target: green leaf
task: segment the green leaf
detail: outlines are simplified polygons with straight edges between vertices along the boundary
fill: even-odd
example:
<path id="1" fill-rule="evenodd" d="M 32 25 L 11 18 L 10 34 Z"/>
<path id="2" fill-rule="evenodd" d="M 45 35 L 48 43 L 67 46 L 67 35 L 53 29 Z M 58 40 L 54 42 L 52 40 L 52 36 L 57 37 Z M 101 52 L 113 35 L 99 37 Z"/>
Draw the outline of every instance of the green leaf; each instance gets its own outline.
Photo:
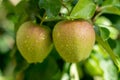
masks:
<path id="1" fill-rule="evenodd" d="M 94 0 L 95 3 L 99 5 L 101 5 L 103 2 L 103 0 Z"/>
<path id="2" fill-rule="evenodd" d="M 15 8 L 15 13 L 20 16 L 24 14 L 25 16 L 27 14 L 26 11 L 27 6 L 28 8 L 28 2 L 24 1 L 21 1 Z"/>
<path id="3" fill-rule="evenodd" d="M 92 18 L 94 14 L 96 9 L 96 5 L 90 0 L 79 0 L 78 2 L 73 9 L 70 15 L 71 18 L 78 19 L 79 18 L 88 19 Z"/>
<path id="4" fill-rule="evenodd" d="M 115 47 L 114 51 L 118 56 L 120 56 L 120 41 L 118 39 L 116 42 L 116 49 Z"/>
<path id="5" fill-rule="evenodd" d="M 111 14 L 120 15 L 120 1 L 118 0 L 105 0 L 102 5 L 101 9 L 102 11 L 100 12 L 104 13 L 108 13 Z"/>
<path id="6" fill-rule="evenodd" d="M 110 38 L 109 37 L 108 42 L 109 44 L 112 49 L 116 49 L 117 43 L 116 41 Z"/>
<path id="7" fill-rule="evenodd" d="M 104 16 L 101 16 L 97 18 L 95 22 L 95 24 L 99 25 L 100 26 L 111 26 L 112 24 L 112 23 L 108 18 Z"/>
<path id="8" fill-rule="evenodd" d="M 28 20 L 34 20 L 37 13 L 38 15 L 39 13 L 38 9 L 40 8 L 37 8 L 38 4 L 37 6 L 37 1 L 29 0 L 31 1 L 26 0 L 22 0 L 19 4 L 18 2 L 18 5 L 15 6 L 15 16 L 19 17 L 17 18 L 18 20 L 16 24 L 15 25 L 15 33 L 17 31 L 20 25 L 24 22 Z"/>
<path id="9" fill-rule="evenodd" d="M 60 80 L 55 78 L 57 76 L 57 72 L 59 72 L 60 71 L 58 66 L 55 60 L 53 59 L 55 58 L 49 57 L 42 63 L 40 64 L 32 64 L 27 68 L 26 73 L 27 76 L 25 76 L 26 78 L 24 79 L 29 80 Z M 58 75 L 58 79 L 59 77 L 61 75 Z"/>
<path id="10" fill-rule="evenodd" d="M 13 7 L 12 3 L 9 3 L 11 2 L 7 0 L 3 0 L 3 3 L 2 1 L 3 6 L 5 6 L 6 11 L 7 9 L 8 14 L 11 13 L 15 12 L 14 11 L 14 5 Z"/>
<path id="11" fill-rule="evenodd" d="M 120 15 L 120 9 L 118 7 L 112 6 L 107 6 L 103 8 L 101 12 L 104 13 L 112 14 L 119 15 Z"/>
<path id="12" fill-rule="evenodd" d="M 20 15 L 24 15 L 35 16 L 35 14 L 39 14 L 39 10 L 38 1 L 34 0 L 31 0 L 29 1 L 24 0 L 20 2 L 15 8 L 15 10 L 16 14 Z"/>
<path id="13" fill-rule="evenodd" d="M 109 30 L 109 37 L 113 39 L 116 39 L 119 33 L 119 31 L 115 28 L 112 26 L 112 22 L 110 21 L 110 19 L 107 18 L 107 17 L 104 17 L 104 16 L 99 17 L 96 19 L 95 24 L 97 24 L 99 27 L 102 27 L 105 28 Z M 107 30 L 106 32 L 108 32 Z M 106 33 L 107 34 L 107 33 Z M 107 35 L 106 36 L 107 36 Z"/>
<path id="14" fill-rule="evenodd" d="M 116 5 L 120 4 L 120 1 L 118 0 L 105 0 L 102 5 L 102 6 L 111 5 L 118 6 Z"/>
<path id="15" fill-rule="evenodd" d="M 61 5 L 61 4 L 60 0 L 53 0 L 55 1 L 51 0 L 39 0 L 39 6 L 40 8 L 44 8 L 46 11 L 46 13 L 48 17 L 52 17 L 57 16 L 60 11 Z"/>
<path id="16" fill-rule="evenodd" d="M 103 73 L 100 67 L 98 62 L 91 58 L 89 59 L 85 62 L 85 68 L 87 72 L 88 73 L 92 76 L 98 75 L 102 75 Z M 93 53 L 93 55 L 94 55 L 94 54 Z M 96 56 L 95 55 L 95 57 L 96 57 Z M 99 59 L 99 61 L 100 61 L 100 60 Z"/>
<path id="17" fill-rule="evenodd" d="M 108 29 L 103 27 L 100 27 L 100 34 L 103 40 L 107 40 L 109 37 L 110 33 Z"/>

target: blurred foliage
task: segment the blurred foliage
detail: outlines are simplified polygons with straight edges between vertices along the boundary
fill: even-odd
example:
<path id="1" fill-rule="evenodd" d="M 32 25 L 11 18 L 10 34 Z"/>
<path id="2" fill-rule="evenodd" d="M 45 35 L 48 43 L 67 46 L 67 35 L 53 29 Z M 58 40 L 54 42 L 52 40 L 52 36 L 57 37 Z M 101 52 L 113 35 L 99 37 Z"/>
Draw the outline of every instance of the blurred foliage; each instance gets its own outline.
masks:
<path id="1" fill-rule="evenodd" d="M 117 67 L 118 66 L 120 65 L 119 61 L 120 53 L 120 1 L 118 0 L 53 0 L 4 0 L 0 0 L 0 80 L 120 80 L 120 75 L 119 71 Z M 96 41 L 95 46 L 94 46 L 90 56 L 87 60 L 82 61 L 78 63 L 67 63 L 64 61 L 62 59 L 57 53 L 57 52 L 54 48 L 44 62 L 40 63 L 32 64 L 28 64 L 23 58 L 18 50 L 16 46 L 15 39 L 16 33 L 20 25 L 24 22 L 28 20 L 32 20 L 38 23 L 39 24 L 43 19 L 44 13 L 46 16 L 43 23 L 43 24 L 49 26 L 53 30 L 54 26 L 58 21 L 68 19 L 84 19 L 89 21 L 94 24 L 94 26 L 96 33 L 100 36 L 102 41 L 107 41 L 111 48 L 111 49 L 106 50 L 104 47 L 107 45 L 105 44 L 100 45 L 100 43 Z M 108 51 L 112 49 L 112 50 L 114 52 L 113 56 L 114 55 L 118 57 L 114 57 L 110 55 L 109 55 Z M 117 59 L 119 63 L 114 63 L 116 62 Z"/>

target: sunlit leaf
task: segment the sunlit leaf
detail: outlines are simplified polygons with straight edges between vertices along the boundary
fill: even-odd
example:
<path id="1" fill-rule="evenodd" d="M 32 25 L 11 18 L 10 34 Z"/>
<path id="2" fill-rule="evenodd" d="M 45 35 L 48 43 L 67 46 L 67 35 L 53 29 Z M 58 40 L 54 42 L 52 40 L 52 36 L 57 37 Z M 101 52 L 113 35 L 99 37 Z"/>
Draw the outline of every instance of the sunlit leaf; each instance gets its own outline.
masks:
<path id="1" fill-rule="evenodd" d="M 118 6 L 116 5 L 120 4 L 120 1 L 118 0 L 104 0 L 103 4 L 101 5 L 104 6 L 111 5 Z"/>
<path id="2" fill-rule="evenodd" d="M 102 10 L 101 10 L 103 13 L 112 14 L 120 15 L 120 1 L 118 0 L 105 0 L 102 5 Z"/>
<path id="3" fill-rule="evenodd" d="M 100 17 L 98 17 L 95 22 L 95 24 L 96 24 L 100 27 L 101 27 L 105 28 L 109 30 L 109 37 L 113 39 L 116 39 L 119 33 L 117 29 L 112 26 L 112 22 L 106 17 L 102 16 Z M 108 31 L 105 31 L 107 32 L 103 32 L 107 34 Z"/>
<path id="4" fill-rule="evenodd" d="M 96 9 L 96 5 L 90 0 L 79 0 L 78 2 L 73 9 L 70 15 L 71 18 L 78 19 L 79 18 L 88 19 L 92 18 L 92 17 L 94 14 Z"/>
<path id="5" fill-rule="evenodd" d="M 108 7 L 103 8 L 102 13 L 114 14 L 119 15 L 120 15 L 120 9 L 116 7 L 112 6 L 108 6 Z"/>
<path id="6" fill-rule="evenodd" d="M 111 60 L 102 60 L 100 64 L 101 67 L 104 73 L 103 76 L 104 76 L 104 80 L 118 80 L 117 70 L 115 66 Z"/>
<path id="7" fill-rule="evenodd" d="M 85 67 L 87 72 L 88 73 L 93 76 L 98 75 L 102 75 L 103 73 L 100 67 L 99 63 L 96 63 L 98 62 L 93 59 L 92 58 L 88 59 L 85 63 Z M 95 55 L 95 57 L 96 57 L 96 56 Z M 100 61 L 100 60 L 99 59 L 99 61 Z"/>

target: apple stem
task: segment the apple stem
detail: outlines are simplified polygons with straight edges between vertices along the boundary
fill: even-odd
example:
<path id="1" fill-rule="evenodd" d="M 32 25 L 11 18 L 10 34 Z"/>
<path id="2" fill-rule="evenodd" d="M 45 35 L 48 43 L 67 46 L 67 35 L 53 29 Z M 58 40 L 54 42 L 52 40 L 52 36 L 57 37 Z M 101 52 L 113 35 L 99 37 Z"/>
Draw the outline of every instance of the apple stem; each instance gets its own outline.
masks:
<path id="1" fill-rule="evenodd" d="M 111 57 L 114 62 L 117 66 L 120 72 L 120 58 L 114 54 L 114 53 L 110 47 L 107 41 L 105 41 L 100 37 L 96 34 L 96 40 L 106 51 Z"/>
<path id="2" fill-rule="evenodd" d="M 44 21 L 46 17 L 46 12 L 45 12 L 41 21 L 40 25 L 42 25 L 42 24 Z"/>
<path id="3" fill-rule="evenodd" d="M 38 17 L 41 21 L 42 19 L 42 17 L 38 14 L 35 16 Z"/>

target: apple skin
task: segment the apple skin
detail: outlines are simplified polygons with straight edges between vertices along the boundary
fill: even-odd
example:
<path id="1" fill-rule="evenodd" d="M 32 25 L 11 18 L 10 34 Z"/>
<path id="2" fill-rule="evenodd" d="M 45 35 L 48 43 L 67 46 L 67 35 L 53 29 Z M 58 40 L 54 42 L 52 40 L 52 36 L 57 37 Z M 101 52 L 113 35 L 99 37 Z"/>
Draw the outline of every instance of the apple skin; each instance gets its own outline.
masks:
<path id="1" fill-rule="evenodd" d="M 50 52 L 52 48 L 53 43 L 52 45 L 51 33 L 51 29 L 50 31 L 49 27 L 43 26 L 38 25 L 33 23 L 34 22 L 29 21 L 24 23 L 20 26 L 20 27 L 17 32 L 16 39 L 17 46 L 21 54 L 24 58 L 25 60 L 26 58 L 27 62 L 32 63 L 42 62 L 48 55 Z"/>
<path id="2" fill-rule="evenodd" d="M 66 21 L 61 21 L 56 24 L 53 31 L 53 41 L 56 48 L 56 49 L 61 57 L 67 62 L 78 62 L 87 58 L 88 58 L 93 47 L 95 42 L 95 32 L 93 28 L 92 24 L 91 24 L 88 22 L 84 20 L 70 20 Z"/>

